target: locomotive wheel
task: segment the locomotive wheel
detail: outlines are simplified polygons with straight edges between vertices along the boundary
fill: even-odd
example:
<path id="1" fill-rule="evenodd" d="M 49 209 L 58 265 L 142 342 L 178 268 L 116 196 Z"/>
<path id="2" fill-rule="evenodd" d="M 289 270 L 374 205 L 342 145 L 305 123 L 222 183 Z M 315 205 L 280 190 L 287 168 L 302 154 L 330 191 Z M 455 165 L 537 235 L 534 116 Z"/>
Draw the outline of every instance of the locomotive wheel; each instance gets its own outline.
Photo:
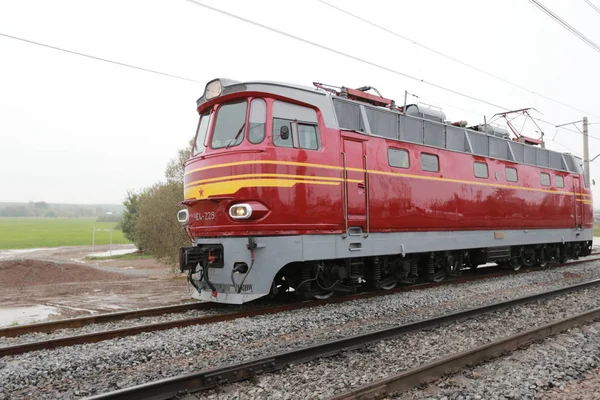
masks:
<path id="1" fill-rule="evenodd" d="M 430 280 L 437 283 L 444 281 L 446 278 L 446 271 L 442 270 L 441 270 L 430 276 Z"/>
<path id="2" fill-rule="evenodd" d="M 514 270 L 512 271 L 517 271 L 521 269 L 522 265 L 519 259 L 518 258 L 515 258 L 511 259 L 509 266 Z"/>
<path id="3" fill-rule="evenodd" d="M 330 292 L 324 292 L 317 294 L 316 293 L 313 297 L 318 300 L 324 300 L 329 298 L 333 296 L 334 292 L 332 291 L 328 291 Z"/>
<path id="4" fill-rule="evenodd" d="M 391 289 L 395 288 L 398 282 L 397 280 L 394 280 L 388 283 L 385 283 L 381 284 L 381 289 L 387 290 L 391 290 Z"/>

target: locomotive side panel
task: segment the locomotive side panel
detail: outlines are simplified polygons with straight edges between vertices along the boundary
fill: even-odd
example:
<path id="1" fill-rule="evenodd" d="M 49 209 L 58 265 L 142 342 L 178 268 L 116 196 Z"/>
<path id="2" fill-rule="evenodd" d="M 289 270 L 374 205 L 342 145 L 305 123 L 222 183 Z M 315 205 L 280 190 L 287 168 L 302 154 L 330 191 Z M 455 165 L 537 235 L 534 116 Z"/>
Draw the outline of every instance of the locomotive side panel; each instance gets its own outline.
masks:
<path id="1" fill-rule="evenodd" d="M 575 205 L 576 199 L 572 181 L 579 178 L 566 173 L 460 153 L 403 142 L 393 142 L 372 136 L 369 140 L 369 159 L 378 161 L 376 166 L 369 170 L 370 180 L 371 228 L 375 231 L 411 231 L 436 230 L 554 228 L 575 227 Z M 437 171 L 423 171 L 421 154 L 437 156 Z M 402 152 L 406 160 L 399 168 L 390 164 L 390 152 Z M 550 186 L 541 186 L 541 172 L 550 176 Z M 485 174 L 476 177 L 474 167 L 477 162 Z M 556 176 L 561 176 L 563 187 L 556 187 Z"/>

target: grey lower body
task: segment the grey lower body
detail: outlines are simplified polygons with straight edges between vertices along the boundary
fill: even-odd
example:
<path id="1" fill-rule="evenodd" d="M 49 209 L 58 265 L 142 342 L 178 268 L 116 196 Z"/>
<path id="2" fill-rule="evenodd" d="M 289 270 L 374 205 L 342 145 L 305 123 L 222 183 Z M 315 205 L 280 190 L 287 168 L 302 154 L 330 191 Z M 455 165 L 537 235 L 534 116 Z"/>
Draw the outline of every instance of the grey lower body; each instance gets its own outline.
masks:
<path id="1" fill-rule="evenodd" d="M 223 246 L 223 258 L 222 267 L 209 267 L 204 273 L 205 279 L 195 281 L 201 291 L 194 290 L 193 297 L 201 300 L 233 304 L 242 304 L 270 294 L 275 275 L 285 266 L 293 262 L 304 262 L 390 255 L 405 255 L 417 253 L 446 251 L 556 243 L 557 244 L 592 241 L 592 229 L 522 229 L 518 230 L 441 231 L 415 232 L 372 233 L 367 236 L 359 231 L 349 235 L 329 234 L 325 235 L 253 236 L 256 246 L 253 252 L 248 249 L 249 237 L 196 238 L 194 245 L 213 245 L 218 244 Z M 246 273 L 232 272 L 235 263 L 245 263 L 250 267 Z M 191 276 L 198 278 L 201 273 L 197 273 Z"/>

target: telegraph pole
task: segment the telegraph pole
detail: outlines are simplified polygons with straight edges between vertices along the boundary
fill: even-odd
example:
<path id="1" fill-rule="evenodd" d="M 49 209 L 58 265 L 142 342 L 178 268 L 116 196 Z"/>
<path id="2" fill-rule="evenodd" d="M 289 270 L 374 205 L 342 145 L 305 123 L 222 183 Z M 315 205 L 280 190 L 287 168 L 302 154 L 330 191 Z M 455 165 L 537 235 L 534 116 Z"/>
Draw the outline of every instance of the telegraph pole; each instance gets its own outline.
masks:
<path id="1" fill-rule="evenodd" d="M 588 134 L 588 119 L 585 115 L 583 118 L 583 141 L 584 139 L 583 148 L 584 174 L 585 186 L 590 188 L 590 173 L 589 146 L 588 139 L 589 141 Z"/>

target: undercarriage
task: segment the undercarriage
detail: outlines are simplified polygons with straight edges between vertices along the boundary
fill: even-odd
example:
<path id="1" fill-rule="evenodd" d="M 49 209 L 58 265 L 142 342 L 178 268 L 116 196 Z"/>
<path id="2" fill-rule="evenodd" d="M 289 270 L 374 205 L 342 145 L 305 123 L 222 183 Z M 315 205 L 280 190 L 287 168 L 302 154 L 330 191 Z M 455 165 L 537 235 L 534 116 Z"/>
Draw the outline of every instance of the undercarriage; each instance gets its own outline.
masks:
<path id="1" fill-rule="evenodd" d="M 518 270 L 522 267 L 534 267 L 545 268 L 551 263 L 561 263 L 591 254 L 592 241 L 585 241 L 561 244 L 545 244 L 525 246 L 514 246 L 474 249 L 459 251 L 430 252 L 414 254 L 349 258 L 343 259 L 292 263 L 285 266 L 276 276 L 272 286 L 271 295 L 284 291 L 293 291 L 300 297 L 323 299 L 339 294 L 368 290 L 389 290 L 399 285 L 408 285 L 427 282 L 439 282 L 459 276 L 464 269 L 473 269 L 488 263 L 494 263 L 502 268 Z"/>

